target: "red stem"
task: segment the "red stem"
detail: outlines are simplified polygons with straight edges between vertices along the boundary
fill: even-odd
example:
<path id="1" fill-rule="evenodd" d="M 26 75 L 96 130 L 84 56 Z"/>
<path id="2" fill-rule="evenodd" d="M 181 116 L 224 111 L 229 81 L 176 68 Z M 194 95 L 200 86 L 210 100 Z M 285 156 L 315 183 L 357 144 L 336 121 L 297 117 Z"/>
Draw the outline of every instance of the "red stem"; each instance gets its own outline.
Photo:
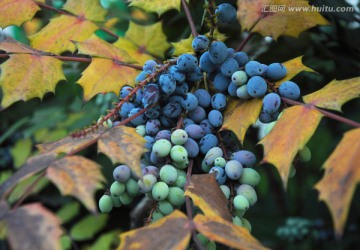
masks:
<path id="1" fill-rule="evenodd" d="M 188 6 L 186 0 L 181 0 L 182 5 L 184 9 L 186 16 L 190 26 L 192 35 L 193 37 L 197 37 L 198 35 L 195 25 L 194 21 L 193 20 Z"/>

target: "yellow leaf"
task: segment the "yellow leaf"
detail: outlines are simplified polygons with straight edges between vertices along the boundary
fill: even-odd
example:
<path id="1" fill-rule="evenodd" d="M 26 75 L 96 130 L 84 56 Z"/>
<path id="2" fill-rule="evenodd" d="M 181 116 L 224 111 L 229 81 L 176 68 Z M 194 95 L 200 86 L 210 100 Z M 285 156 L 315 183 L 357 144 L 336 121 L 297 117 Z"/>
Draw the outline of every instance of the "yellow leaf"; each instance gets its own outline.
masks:
<path id="1" fill-rule="evenodd" d="M 271 163 L 277 168 L 282 179 L 284 187 L 286 188 L 291 164 L 298 151 L 302 149 L 314 133 L 323 115 L 318 110 L 304 106 L 293 106 L 285 110 L 269 134 L 258 143 L 264 145 L 264 155 L 262 163 Z"/>
<path id="2" fill-rule="evenodd" d="M 235 225 L 231 222 L 225 220 L 220 217 L 216 216 L 206 216 L 199 214 L 194 218 L 195 227 L 198 231 L 205 236 L 211 240 L 218 242 L 235 249 L 241 249 L 246 250 L 250 249 L 255 250 L 263 250 L 268 249 L 261 245 L 261 243 L 252 236 L 245 228 Z"/>
<path id="3" fill-rule="evenodd" d="M 155 1 L 143 0 L 129 0 L 130 4 L 129 6 L 132 6 L 140 8 L 148 12 L 155 12 L 159 15 L 160 15 L 167 11 L 171 9 L 175 9 L 179 11 L 180 11 L 181 1 L 182 0 L 159 0 Z"/>
<path id="4" fill-rule="evenodd" d="M 214 175 L 208 174 L 204 174 L 200 175 L 192 175 L 188 186 L 186 190 L 185 195 L 190 197 L 193 201 L 195 205 L 199 207 L 206 215 L 210 215 L 219 216 L 226 220 L 231 221 L 231 216 L 227 206 L 227 200 L 215 179 Z"/>
<path id="5" fill-rule="evenodd" d="M 325 175 L 315 186 L 320 194 L 320 199 L 325 201 L 329 208 L 332 215 L 335 231 L 339 237 L 342 235 L 350 207 L 351 200 L 354 194 L 357 185 L 360 181 L 360 143 L 359 145 L 360 137 L 360 129 L 355 129 L 346 132 L 343 138 L 337 146 L 336 148 L 324 164 L 325 171 Z"/>
<path id="6" fill-rule="evenodd" d="M 35 97 L 42 98 L 46 92 L 54 92 L 58 82 L 65 79 L 62 69 L 62 62 L 59 60 L 54 58 L 32 54 L 13 54 L 6 62 L 1 65 L 2 73 L 0 79 L 0 86 L 2 87 L 3 97 L 1 105 L 4 107 L 8 107 L 13 103 L 19 100 L 23 100 L 25 101 Z"/>
<path id="7" fill-rule="evenodd" d="M 67 15 L 61 15 L 61 16 L 51 19 L 49 24 L 42 29 L 40 31 L 29 37 L 32 47 L 44 51 L 51 52 L 57 54 L 67 51 L 74 52 L 76 48 L 75 47 L 71 40 L 79 41 L 80 42 L 85 40 L 91 36 L 99 27 L 93 22 Z"/>
<path id="8" fill-rule="evenodd" d="M 135 44 L 128 39 L 124 37 L 119 37 L 119 38 L 113 45 L 118 48 L 120 48 L 126 51 L 131 59 L 133 60 L 130 60 L 138 63 L 136 64 L 143 65 L 147 60 L 154 59 L 153 57 L 145 53 L 145 51 L 140 48 Z"/>
<path id="9" fill-rule="evenodd" d="M 129 28 L 124 36 L 129 39 L 141 49 L 151 54 L 156 56 L 163 57 L 166 50 L 170 48 L 171 45 L 168 43 L 167 38 L 162 29 L 162 23 L 160 22 L 150 25 L 139 25 L 130 21 Z"/>
<path id="10" fill-rule="evenodd" d="M 16 0 L 18 1 L 10 0 L 4 0 L 0 1 L 0 27 L 4 28 L 10 25 L 15 25 L 19 26 L 23 23 L 31 19 L 40 8 L 33 0 Z M 46 0 L 43 0 L 39 2 L 43 2 Z"/>
<path id="11" fill-rule="evenodd" d="M 138 176 L 142 176 L 142 172 L 140 164 L 140 159 L 143 153 L 147 151 L 145 147 L 146 140 L 136 132 L 135 128 L 128 127 L 124 126 L 115 127 L 101 135 L 98 142 L 98 151 L 104 153 L 111 159 L 114 164 L 118 163 L 122 163 L 127 165 Z"/>
<path id="12" fill-rule="evenodd" d="M 190 224 L 188 219 L 181 211 L 175 210 L 174 212 L 167 216 L 153 223 L 148 226 L 138 229 L 129 231 L 120 235 L 120 246 L 116 249 L 121 250 L 125 250 L 129 249 L 133 250 L 140 249 L 138 250 L 149 249 L 172 249 L 176 250 L 187 249 L 190 239 L 191 233 Z"/>
<path id="13" fill-rule="evenodd" d="M 100 4 L 100 0 L 69 0 L 65 2 L 67 3 L 63 6 L 63 9 L 80 17 L 81 18 L 88 20 L 99 22 L 104 21 L 106 16 L 107 12 Z"/>
<path id="14" fill-rule="evenodd" d="M 262 107 L 262 100 L 255 98 L 247 101 L 242 101 L 236 98 L 231 98 L 227 105 L 227 107 L 224 113 L 224 121 L 221 130 L 229 130 L 233 131 L 241 143 L 241 145 L 244 141 L 246 132 L 250 125 L 254 124 L 258 118 Z"/>
<path id="15" fill-rule="evenodd" d="M 302 57 L 304 56 L 299 56 L 283 63 L 282 64 L 286 67 L 287 71 L 287 75 L 283 78 L 280 80 L 276 82 L 275 87 L 279 87 L 281 83 L 287 81 L 291 79 L 298 74 L 303 71 L 315 72 L 311 69 L 306 66 L 302 63 Z"/>
<path id="16" fill-rule="evenodd" d="M 90 65 L 83 71 L 82 76 L 77 82 L 84 88 L 84 99 L 87 101 L 97 94 L 105 92 L 113 92 L 117 95 L 123 85 L 128 85 L 133 86 L 135 83 L 134 79 L 138 73 L 136 70 L 130 67 L 122 65 L 121 62 L 127 62 L 131 60 L 131 58 L 127 52 L 94 36 L 83 42 L 75 42 L 76 45 L 80 53 L 86 54 L 94 56 Z"/>
<path id="17" fill-rule="evenodd" d="M 265 16 L 256 24 L 252 32 L 258 32 L 264 36 L 271 36 L 275 39 L 282 35 L 285 35 L 297 37 L 301 32 L 317 25 L 326 25 L 329 23 L 316 11 L 311 11 L 312 8 L 306 0 L 289 0 L 285 2 L 282 0 L 263 0 L 259 1 L 247 0 L 238 0 L 238 9 L 237 16 L 243 28 L 248 30 L 258 21 L 261 16 Z"/>
<path id="18" fill-rule="evenodd" d="M 192 42 L 194 38 L 191 34 L 190 37 L 186 39 L 183 39 L 178 42 L 173 42 L 171 43 L 174 48 L 173 56 L 178 56 L 182 54 L 189 53 L 193 53 L 194 51 L 192 47 Z"/>
<path id="19" fill-rule="evenodd" d="M 348 101 L 352 99 L 360 97 L 360 77 L 355 78 L 344 80 L 339 80 L 341 81 L 334 80 L 321 89 L 317 91 L 303 97 L 304 102 L 313 104 L 319 107 L 339 111 L 341 111 L 341 106 Z"/>
<path id="20" fill-rule="evenodd" d="M 4 219 L 7 225 L 7 234 L 11 249 L 27 249 L 46 250 L 50 249 L 57 250 L 61 249 L 60 242 L 59 240 L 62 233 L 60 220 L 50 211 L 48 210 L 39 203 L 32 203 L 27 205 L 26 205 L 7 213 Z"/>
<path id="21" fill-rule="evenodd" d="M 102 186 L 101 182 L 105 180 L 102 174 L 100 169 L 100 165 L 81 156 L 68 156 L 70 157 L 65 157 L 55 162 L 48 167 L 46 173 L 48 178 L 59 188 L 60 192 L 64 195 L 70 195 L 74 196 L 80 200 L 88 209 L 94 213 L 96 212 L 96 205 L 94 201 L 94 194 L 96 190 Z"/>

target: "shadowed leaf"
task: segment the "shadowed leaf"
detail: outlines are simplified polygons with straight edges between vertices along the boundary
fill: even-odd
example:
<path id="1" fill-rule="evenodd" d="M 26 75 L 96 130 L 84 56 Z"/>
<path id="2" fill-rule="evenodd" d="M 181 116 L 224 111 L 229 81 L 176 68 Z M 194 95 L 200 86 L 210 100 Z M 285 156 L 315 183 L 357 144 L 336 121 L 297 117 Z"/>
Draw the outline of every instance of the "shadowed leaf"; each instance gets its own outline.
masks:
<path id="1" fill-rule="evenodd" d="M 317 91 L 303 97 L 304 102 L 313 104 L 319 107 L 339 111 L 341 111 L 341 106 L 348 101 L 352 99 L 360 97 L 360 77 L 352 78 L 353 79 L 341 80 L 339 81 L 335 80 L 331 82 L 321 89 Z"/>
<path id="2" fill-rule="evenodd" d="M 2 13 L 0 16 L 0 27 L 4 28 L 10 25 L 15 25 L 19 26 L 25 22 L 32 19 L 32 18 L 35 14 L 41 8 L 32 0 L 4 0 L 0 1 L 0 13 Z M 46 0 L 42 0 L 38 2 L 43 2 Z"/>
<path id="3" fill-rule="evenodd" d="M 317 25 L 327 25 L 328 23 L 325 18 L 315 11 L 307 11 L 304 8 L 312 9 L 307 0 L 289 0 L 285 2 L 281 0 L 264 0 L 260 1 L 246 0 L 238 0 L 237 4 L 238 8 L 237 17 L 244 30 L 248 30 L 258 21 L 261 16 L 264 16 L 257 24 L 253 30 L 253 32 L 258 32 L 264 36 L 271 36 L 275 39 L 282 35 L 285 35 L 297 37 L 301 32 Z M 276 11 L 272 10 L 276 7 Z"/>
<path id="4" fill-rule="evenodd" d="M 159 15 L 160 15 L 167 11 L 171 9 L 175 9 L 179 11 L 180 11 L 181 1 L 182 0 L 159 0 L 155 1 L 141 0 L 130 0 L 130 5 L 128 6 L 132 6 L 140 8 L 148 12 L 155 12 Z"/>
<path id="5" fill-rule="evenodd" d="M 145 144 L 146 140 L 136 132 L 135 128 L 128 127 L 124 126 L 119 126 L 113 128 L 105 133 L 99 138 L 98 145 L 98 151 L 107 155 L 115 165 L 117 163 L 122 163 L 130 167 L 133 172 L 138 176 L 142 176 L 140 161 L 142 154 L 146 152 Z"/>
<path id="6" fill-rule="evenodd" d="M 187 249 L 190 240 L 191 232 L 188 219 L 181 211 L 175 210 L 173 213 L 145 227 L 136 230 L 132 230 L 127 232 L 120 235 L 120 239 L 121 243 L 117 250 L 127 249 L 138 250 L 147 249 Z"/>
<path id="7" fill-rule="evenodd" d="M 235 225 L 231 222 L 225 220 L 217 216 L 206 216 L 199 214 L 194 218 L 195 226 L 198 231 L 205 236 L 211 240 L 218 242 L 235 249 L 241 249 L 246 250 L 250 249 L 255 250 L 263 250 L 268 249 L 261 245 L 261 243 L 252 236 L 245 228 Z"/>
<path id="8" fill-rule="evenodd" d="M 61 222 L 56 216 L 39 203 L 31 203 L 33 204 L 26 205 L 8 213 L 5 218 L 5 221 L 7 225 L 8 238 L 11 248 L 15 250 L 45 250 L 52 249 L 54 250 L 61 249 L 59 239 L 62 232 L 60 226 Z"/>
<path id="9" fill-rule="evenodd" d="M 94 213 L 96 212 L 96 205 L 94 201 L 94 194 L 96 190 L 102 186 L 101 183 L 105 180 L 102 174 L 100 169 L 100 165 L 81 156 L 69 156 L 61 159 L 57 161 L 52 164 L 47 169 L 47 177 L 59 188 L 60 192 L 64 195 L 70 195 L 74 196 L 82 202 L 88 209 Z"/>
<path id="10" fill-rule="evenodd" d="M 322 117 L 321 113 L 315 109 L 304 106 L 293 106 L 285 110 L 269 134 L 258 143 L 264 145 L 264 155 L 262 163 L 272 163 L 277 169 L 282 179 L 284 187 L 286 188 L 291 164 L 298 151 L 304 147 L 315 131 Z"/>
<path id="11" fill-rule="evenodd" d="M 320 193 L 320 199 L 326 202 L 329 208 L 333 219 L 335 231 L 338 236 L 342 235 L 350 207 L 351 201 L 357 185 L 360 181 L 360 143 L 359 145 L 360 137 L 360 129 L 356 129 L 346 132 L 343 138 L 337 146 L 336 148 L 324 164 L 325 171 L 325 175 L 315 186 Z"/>
<path id="12" fill-rule="evenodd" d="M 262 106 L 262 100 L 256 98 L 246 101 L 242 101 L 236 98 L 231 98 L 228 103 L 225 111 L 224 112 L 224 122 L 222 126 L 221 130 L 230 130 L 234 132 L 238 138 L 241 144 L 244 142 L 245 135 L 247 130 L 251 125 L 255 123 L 259 116 Z"/>
<path id="13" fill-rule="evenodd" d="M 210 174 L 203 174 L 201 175 L 192 175 L 188 186 L 186 190 L 185 195 L 190 197 L 193 201 L 195 205 L 199 207 L 206 215 L 210 215 L 219 216 L 225 220 L 232 221 L 227 205 L 227 200 L 215 179 L 214 175 Z"/>

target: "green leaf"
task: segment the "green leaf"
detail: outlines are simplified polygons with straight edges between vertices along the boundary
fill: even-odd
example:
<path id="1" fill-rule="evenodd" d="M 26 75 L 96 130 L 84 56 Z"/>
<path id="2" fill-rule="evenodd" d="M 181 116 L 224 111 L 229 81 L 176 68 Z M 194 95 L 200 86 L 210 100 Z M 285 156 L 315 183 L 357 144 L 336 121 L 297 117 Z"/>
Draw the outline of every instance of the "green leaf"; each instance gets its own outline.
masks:
<path id="1" fill-rule="evenodd" d="M 91 239 L 94 237 L 96 233 L 103 229 L 103 228 L 106 224 L 108 219 L 108 215 L 106 214 L 100 214 L 95 216 L 91 215 L 87 216 L 83 219 L 77 223 L 71 228 L 70 233 L 73 239 L 79 241 Z"/>
<path id="2" fill-rule="evenodd" d="M 118 244 L 119 240 L 118 236 L 120 233 L 119 229 L 105 233 L 101 234 L 101 236 L 96 240 L 94 244 L 90 246 L 87 250 L 91 250 L 108 249 L 113 249 L 112 245 Z"/>
<path id="3" fill-rule="evenodd" d="M 56 214 L 59 219 L 61 220 L 62 224 L 66 223 L 73 219 L 73 218 L 77 216 L 80 210 L 80 204 L 77 202 L 72 202 L 65 205 L 60 209 L 58 210 Z"/>
<path id="4" fill-rule="evenodd" d="M 17 168 L 24 164 L 26 160 L 30 155 L 32 147 L 32 141 L 29 139 L 21 139 L 23 140 L 18 140 L 14 146 L 10 149 L 10 152 L 13 158 L 14 164 L 15 167 Z"/>

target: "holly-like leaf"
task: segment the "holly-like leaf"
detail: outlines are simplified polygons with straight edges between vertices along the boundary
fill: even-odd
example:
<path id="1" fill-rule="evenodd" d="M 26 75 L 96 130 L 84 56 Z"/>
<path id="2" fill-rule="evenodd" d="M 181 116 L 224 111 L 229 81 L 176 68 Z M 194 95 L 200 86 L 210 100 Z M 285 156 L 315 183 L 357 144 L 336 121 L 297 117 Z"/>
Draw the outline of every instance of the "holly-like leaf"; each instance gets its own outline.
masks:
<path id="1" fill-rule="evenodd" d="M 101 22 L 105 20 L 105 16 L 107 15 L 107 11 L 101 6 L 100 1 L 96 0 L 68 0 L 63 7 L 63 9 L 73 14 L 82 18 L 96 22 Z"/>
<path id="2" fill-rule="evenodd" d="M 261 243 L 252 236 L 245 228 L 235 225 L 231 222 L 225 220 L 220 217 L 216 216 L 206 216 L 199 214 L 194 218 L 194 223 L 197 230 L 202 234 L 211 240 L 218 242 L 235 249 L 241 249 L 246 250 L 250 249 L 255 250 L 263 250 L 268 249 L 261 245 Z"/>
<path id="3" fill-rule="evenodd" d="M 94 213 L 96 212 L 96 205 L 94 201 L 94 194 L 96 190 L 102 186 L 101 184 L 105 179 L 102 174 L 100 169 L 100 165 L 81 156 L 69 156 L 61 159 L 55 162 L 48 167 L 46 173 L 48 178 L 59 188 L 60 192 L 64 195 L 70 195 L 74 196 L 82 202 L 88 209 Z"/>
<path id="4" fill-rule="evenodd" d="M 16 0 L 18 1 L 10 0 L 3 0 L 1 1 L 0 2 L 0 13 L 2 13 L 0 16 L 0 27 L 4 28 L 10 25 L 15 25 L 19 26 L 25 22 L 32 19 L 32 18 L 35 14 L 41 8 L 32 0 Z M 42 0 L 38 2 L 43 2 L 46 0 Z"/>
<path id="5" fill-rule="evenodd" d="M 204 174 L 202 175 L 192 175 L 190 180 L 190 184 L 188 185 L 186 190 L 185 195 L 190 197 L 193 201 L 195 205 L 199 207 L 204 213 L 206 215 L 210 215 L 219 216 L 226 220 L 231 221 L 231 216 L 227 206 L 227 200 L 215 179 L 214 175 L 210 174 Z"/>
<path id="6" fill-rule="evenodd" d="M 147 54 L 146 54 L 144 50 L 140 48 L 135 44 L 128 39 L 124 37 L 119 37 L 119 38 L 113 45 L 116 47 L 126 51 L 131 59 L 131 61 L 133 61 L 137 63 L 138 65 L 142 65 L 148 60 L 153 59 L 153 57 Z"/>
<path id="7" fill-rule="evenodd" d="M 192 47 L 192 42 L 194 38 L 191 34 L 190 37 L 186 39 L 183 39 L 177 42 L 172 42 L 171 44 L 174 48 L 173 56 L 178 56 L 182 54 L 189 53 L 193 53 L 194 51 Z"/>
<path id="8" fill-rule="evenodd" d="M 253 32 L 258 32 L 264 36 L 271 36 L 275 39 L 282 35 L 285 35 L 297 37 L 301 32 L 317 25 L 327 25 L 328 23 L 325 18 L 315 11 L 311 11 L 311 7 L 307 0 L 289 0 L 285 2 L 281 0 L 264 0 L 260 1 L 246 0 L 238 0 L 238 10 L 237 15 L 241 25 L 242 25 L 243 29 L 249 30 L 254 25 Z M 307 7 L 310 11 L 306 11 Z"/>
<path id="9" fill-rule="evenodd" d="M 133 22 L 130 22 L 129 27 L 125 35 L 125 37 L 132 41 L 135 44 L 142 50 L 156 56 L 163 57 L 166 50 L 170 48 L 171 45 L 168 43 L 167 38 L 162 29 L 162 23 L 158 22 L 151 25 L 139 25 Z"/>
<path id="10" fill-rule="evenodd" d="M 153 223 L 148 226 L 138 229 L 129 231 L 120 235 L 120 245 L 117 250 L 128 249 L 133 249 L 131 250 L 142 249 L 186 249 L 189 243 L 190 238 L 191 234 L 190 224 L 187 217 L 181 212 L 177 210 L 167 216 Z"/>
<path id="11" fill-rule="evenodd" d="M 136 132 L 135 128 L 128 127 L 124 126 L 118 126 L 110 130 L 105 133 L 99 138 L 98 145 L 98 151 L 107 155 L 115 165 L 117 163 L 122 163 L 130 167 L 131 170 L 138 176 L 142 176 L 142 172 L 140 164 L 140 159 L 142 154 L 146 152 L 145 144 L 146 140 Z"/>
<path id="12" fill-rule="evenodd" d="M 360 77 L 344 80 L 339 80 L 341 81 L 334 80 L 321 89 L 317 91 L 303 97 L 304 102 L 313 104 L 319 107 L 339 111 L 341 111 L 341 106 L 348 101 L 352 99 L 360 97 Z"/>
<path id="13" fill-rule="evenodd" d="M 123 65 L 122 62 L 127 62 L 132 59 L 127 52 L 104 41 L 96 36 L 94 36 L 83 42 L 75 42 L 76 45 L 80 53 L 87 54 L 93 56 L 91 64 L 83 71 L 82 76 L 77 82 L 84 88 L 84 99 L 87 101 L 97 94 L 103 92 L 113 92 L 118 94 L 122 86 L 125 85 L 133 86 L 135 82 L 134 80 L 137 74 L 138 74 L 136 70 L 130 67 Z"/>
<path id="14" fill-rule="evenodd" d="M 305 106 L 293 106 L 285 110 L 269 134 L 258 143 L 264 145 L 264 155 L 262 163 L 271 163 L 277 168 L 282 179 L 284 187 L 286 188 L 290 170 L 291 163 L 298 152 L 300 150 L 304 147 L 315 131 L 323 115 L 318 110 Z"/>
<path id="15" fill-rule="evenodd" d="M 180 11 L 181 1 L 182 0 L 159 0 L 155 1 L 141 0 L 129 0 L 130 4 L 129 6 L 132 6 L 140 8 L 148 12 L 155 12 L 159 15 L 160 15 L 167 11 L 171 9 L 175 9 L 179 11 Z"/>
<path id="16" fill-rule="evenodd" d="M 0 86 L 2 87 L 3 95 L 1 106 L 6 107 L 19 100 L 23 100 L 25 101 L 35 97 L 42 98 L 45 93 L 55 91 L 55 87 L 58 82 L 65 79 L 62 69 L 62 62 L 59 60 L 42 54 L 38 51 L 31 48 L 23 44 L 17 42 L 10 38 L 7 38 L 0 43 L 0 49 L 12 53 L 25 53 L 23 54 L 12 54 L 8 60 L 5 63 L 1 64 L 1 69 Z"/>
<path id="17" fill-rule="evenodd" d="M 360 129 L 355 129 L 346 132 L 343 138 L 337 146 L 336 148 L 324 164 L 325 171 L 325 175 L 315 186 L 320 193 L 320 199 L 325 201 L 329 208 L 332 215 L 335 231 L 339 237 L 342 235 L 348 214 L 352 198 L 354 194 L 356 186 L 360 181 L 360 143 L 359 145 L 360 137 Z"/>
<path id="18" fill-rule="evenodd" d="M 39 203 L 31 203 L 33 204 L 26 205 L 7 213 L 4 219 L 7 226 L 7 234 L 10 245 L 12 249 L 16 250 L 33 249 L 42 250 L 55 249 L 53 250 L 61 249 L 59 239 L 62 232 L 60 227 L 61 223 L 59 219 L 51 212 L 44 207 Z"/>
<path id="19" fill-rule="evenodd" d="M 287 75 L 283 78 L 280 80 L 276 82 L 275 87 L 279 87 L 281 83 L 287 81 L 291 79 L 298 74 L 303 71 L 313 72 L 315 71 L 310 68 L 309 68 L 302 63 L 302 57 L 304 56 L 301 56 L 294 58 L 283 63 L 282 64 L 286 67 L 287 71 Z"/>
<path id="20" fill-rule="evenodd" d="M 226 110 L 224 113 L 224 122 L 222 126 L 221 130 L 229 130 L 233 131 L 241 143 L 243 143 L 247 129 L 253 124 L 255 123 L 259 116 L 262 106 L 262 100 L 255 98 L 250 100 L 244 101 L 235 98 L 231 98 L 228 103 Z"/>

